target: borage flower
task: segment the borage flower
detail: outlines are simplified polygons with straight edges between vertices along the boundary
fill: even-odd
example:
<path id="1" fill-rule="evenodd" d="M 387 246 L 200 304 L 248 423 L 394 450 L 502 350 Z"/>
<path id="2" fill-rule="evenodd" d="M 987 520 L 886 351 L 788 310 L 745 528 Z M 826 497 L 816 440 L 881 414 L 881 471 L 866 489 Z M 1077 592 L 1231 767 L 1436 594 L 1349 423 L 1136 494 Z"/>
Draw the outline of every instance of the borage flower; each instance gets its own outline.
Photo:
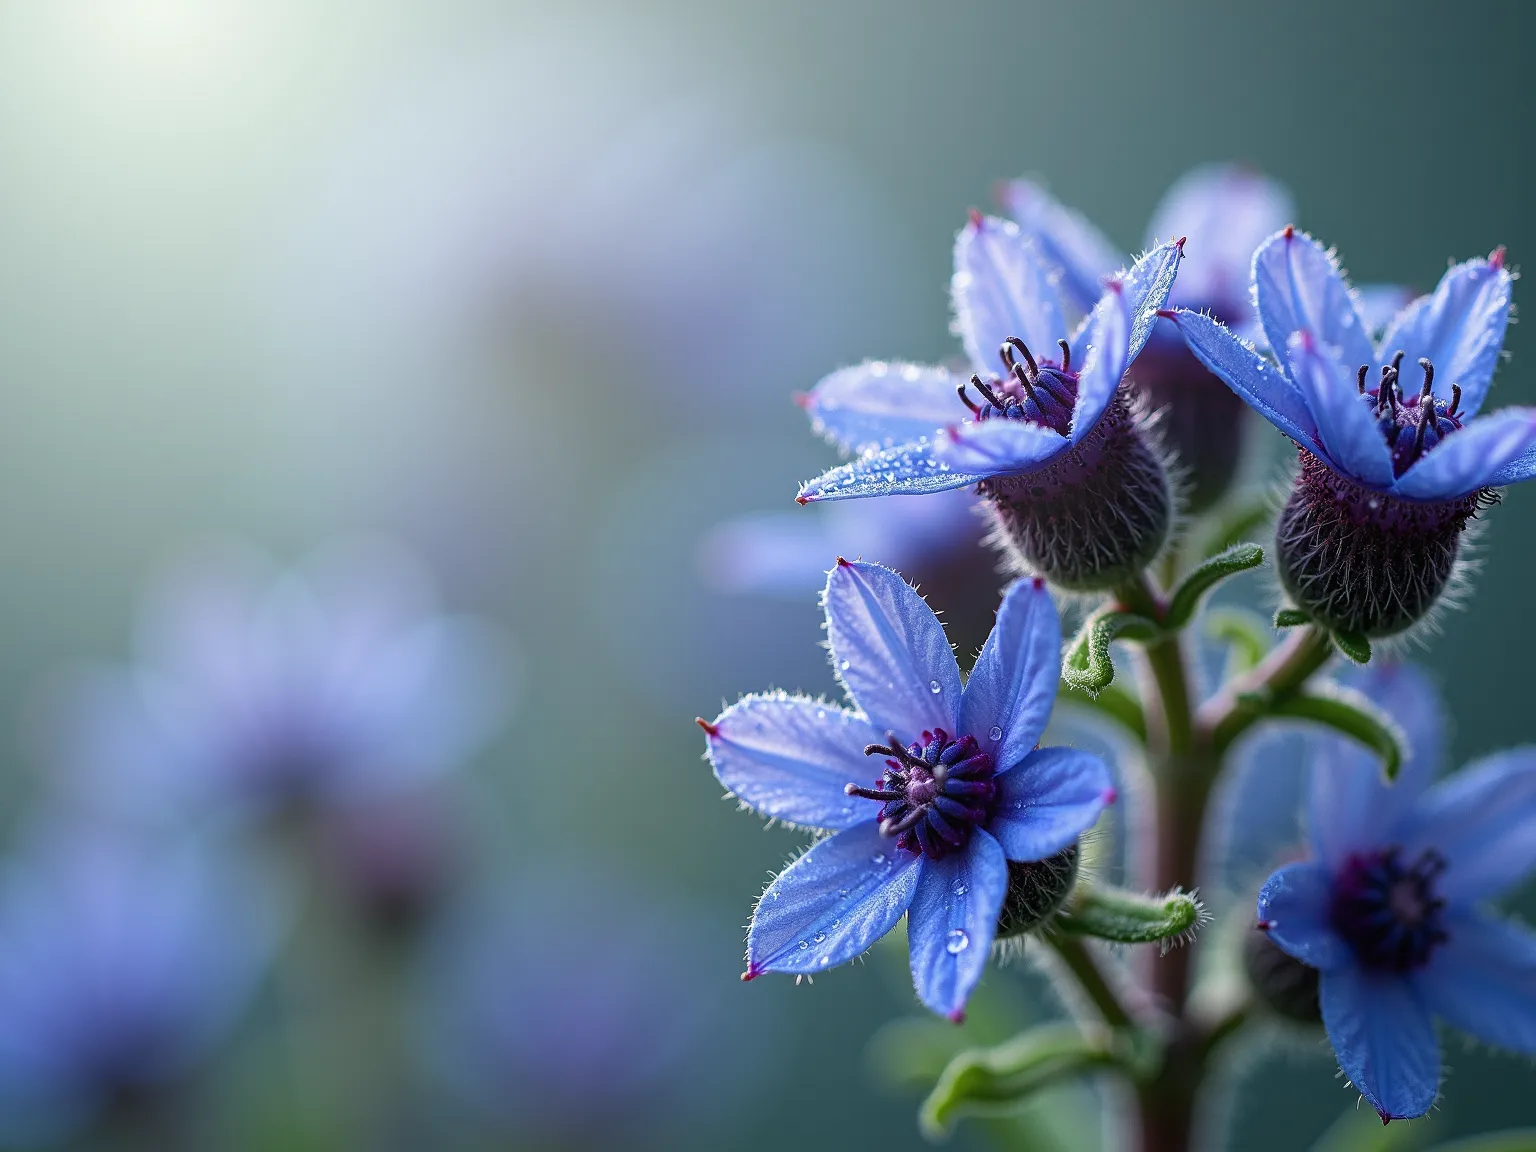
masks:
<path id="1" fill-rule="evenodd" d="M 1014 223 L 975 215 L 956 240 L 953 291 L 957 328 L 974 371 L 968 381 L 944 368 L 873 361 L 834 373 L 819 383 L 805 401 L 816 428 L 845 450 L 864 454 L 804 485 L 799 502 L 940 491 L 975 484 L 987 500 L 1003 535 L 1026 567 L 1069 589 L 1115 588 L 1151 561 L 1166 538 L 1172 502 L 1162 462 L 1147 441 L 1120 385 L 1123 373 L 1146 343 L 1182 259 L 1182 240 L 1155 247 L 1124 274 L 1110 280 L 1093 310 L 1070 338 L 1050 271 Z M 1060 349 L 1059 360 L 1036 353 L 1052 346 Z M 988 369 L 997 357 L 1002 375 Z"/>
<path id="2" fill-rule="evenodd" d="M 1280 577 L 1298 607 L 1331 628 L 1377 637 L 1397 633 L 1425 617 L 1452 579 L 1464 528 L 1497 487 L 1536 476 L 1536 411 L 1512 408 L 1476 419 L 1497 364 L 1511 305 L 1511 278 L 1502 251 L 1451 267 L 1435 290 L 1398 314 L 1374 346 L 1351 289 L 1330 252 L 1304 234 L 1287 227 L 1262 246 L 1253 259 L 1254 294 L 1265 336 L 1278 357 L 1278 366 L 1211 317 L 1184 310 L 1171 314 L 1194 355 L 1300 448 L 1301 471 L 1278 523 L 1277 553 Z"/>
<path id="3" fill-rule="evenodd" d="M 858 712 L 797 695 L 749 695 L 703 727 L 716 777 L 743 802 L 771 818 L 832 832 L 781 873 L 760 898 L 749 931 L 745 980 L 766 972 L 815 973 L 856 958 L 908 913 L 912 971 L 919 999 L 932 1010 L 958 1019 L 981 974 L 1002 916 L 1004 935 L 1024 929 L 1009 902 L 1010 882 L 1037 895 L 1042 872 L 1063 877 L 1055 904 L 1065 897 L 1075 872 L 1076 841 L 1114 797 L 1108 770 L 1099 758 L 1073 749 L 1036 747 L 1055 700 L 1061 637 L 1056 609 L 1040 580 L 1012 584 L 964 690 L 952 650 L 936 617 L 916 591 L 887 567 L 840 560 L 829 576 L 824 598 L 832 663 Z M 871 784 L 870 756 L 884 760 L 885 771 Z"/>
<path id="4" fill-rule="evenodd" d="M 1536 868 L 1536 747 L 1500 752 L 1430 787 L 1436 761 L 1432 744 L 1408 761 L 1396 785 L 1385 785 L 1369 752 L 1337 738 L 1322 744 L 1313 758 L 1306 817 L 1312 859 L 1282 867 L 1269 878 L 1258 898 L 1259 926 L 1280 950 L 1317 971 L 1322 1019 L 1342 1070 L 1385 1120 L 1423 1115 L 1435 1100 L 1442 1069 L 1435 1016 L 1496 1047 L 1536 1054 L 1536 935 L 1490 914 L 1479 905 L 1502 895 Z M 1367 670 L 1353 683 L 1398 717 L 1411 738 L 1418 730 L 1416 710 L 1435 707 L 1421 680 L 1390 667 Z"/>

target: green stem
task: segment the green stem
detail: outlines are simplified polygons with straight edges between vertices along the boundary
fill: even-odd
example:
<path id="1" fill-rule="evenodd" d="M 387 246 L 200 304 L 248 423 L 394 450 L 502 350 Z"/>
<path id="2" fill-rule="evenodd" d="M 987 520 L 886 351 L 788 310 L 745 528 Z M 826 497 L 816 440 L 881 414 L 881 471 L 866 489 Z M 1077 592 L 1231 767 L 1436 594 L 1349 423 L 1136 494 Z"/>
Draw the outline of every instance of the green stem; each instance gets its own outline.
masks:
<path id="1" fill-rule="evenodd" d="M 1106 1023 L 1117 1029 L 1133 1027 L 1132 1018 L 1082 938 L 1065 932 L 1056 931 L 1042 934 L 1040 938 L 1055 951 L 1075 977 Z"/>
<path id="2" fill-rule="evenodd" d="M 1248 673 L 1225 686 L 1221 692 L 1201 708 L 1196 721 L 1203 740 L 1217 757 L 1222 756 L 1235 740 L 1265 714 L 1270 703 L 1289 697 L 1302 688 L 1310 677 L 1326 664 L 1332 652 L 1331 639 L 1326 629 L 1311 626 L 1295 631 L 1262 662 Z"/>

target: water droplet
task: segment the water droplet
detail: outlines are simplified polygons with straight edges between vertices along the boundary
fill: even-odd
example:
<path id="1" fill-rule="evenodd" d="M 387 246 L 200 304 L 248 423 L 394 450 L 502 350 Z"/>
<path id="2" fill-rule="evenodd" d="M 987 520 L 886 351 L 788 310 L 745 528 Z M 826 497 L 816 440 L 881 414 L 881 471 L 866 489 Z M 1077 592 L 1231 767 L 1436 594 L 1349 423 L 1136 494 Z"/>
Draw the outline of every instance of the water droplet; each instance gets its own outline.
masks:
<path id="1" fill-rule="evenodd" d="M 930 689 L 932 693 L 938 694 L 942 691 L 940 683 L 936 680 L 932 680 L 930 683 Z"/>
<path id="2" fill-rule="evenodd" d="M 1001 739 L 1002 735 L 1002 729 L 998 726 L 993 726 L 989 731 L 989 739 L 993 741 L 997 741 Z"/>
<path id="3" fill-rule="evenodd" d="M 958 955 L 969 947 L 970 939 L 967 933 L 961 929 L 954 929 L 947 934 L 945 946 L 947 952 L 952 955 Z"/>
<path id="4" fill-rule="evenodd" d="M 957 882 L 952 890 L 956 896 L 964 896 L 968 890 L 967 886 L 962 882 Z"/>
<path id="5" fill-rule="evenodd" d="M 839 889 L 839 898 L 846 898 L 849 894 L 849 890 L 845 888 Z"/>
<path id="6" fill-rule="evenodd" d="M 841 670 L 846 671 L 850 668 L 851 665 L 849 660 L 845 659 L 841 661 L 839 666 Z"/>
<path id="7" fill-rule="evenodd" d="M 879 865 L 886 862 L 886 855 L 882 852 L 874 854 L 871 858 L 872 863 Z"/>
<path id="8" fill-rule="evenodd" d="M 822 932 L 818 932 L 813 936 L 813 941 L 818 944 L 824 942 L 826 938 L 826 933 Z"/>
<path id="9" fill-rule="evenodd" d="M 826 712 L 825 709 L 819 709 L 817 712 L 817 720 L 825 720 L 826 716 Z"/>
<path id="10" fill-rule="evenodd" d="M 807 950 L 809 947 L 809 942 L 805 940 L 799 940 L 798 947 L 802 950 Z"/>

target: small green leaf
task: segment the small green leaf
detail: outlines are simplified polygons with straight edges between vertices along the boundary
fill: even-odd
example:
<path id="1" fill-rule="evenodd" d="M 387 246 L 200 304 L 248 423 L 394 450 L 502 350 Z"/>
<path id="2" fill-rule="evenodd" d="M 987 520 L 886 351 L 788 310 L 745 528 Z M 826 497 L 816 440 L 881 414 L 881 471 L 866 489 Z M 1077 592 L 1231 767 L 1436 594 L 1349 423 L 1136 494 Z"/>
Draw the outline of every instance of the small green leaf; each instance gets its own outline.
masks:
<path id="1" fill-rule="evenodd" d="M 1277 611 L 1274 618 L 1274 627 L 1278 629 L 1284 629 L 1306 625 L 1311 622 L 1311 618 L 1304 612 L 1299 609 L 1288 607 Z"/>
<path id="2" fill-rule="evenodd" d="M 1191 895 L 1178 891 L 1162 896 L 1148 896 L 1108 887 L 1082 888 L 1070 907 L 1058 915 L 1056 925 L 1065 931 L 1123 943 L 1148 943 L 1158 941 L 1176 941 L 1198 927 L 1202 913 L 1200 903 Z"/>
<path id="3" fill-rule="evenodd" d="M 1409 754 L 1403 734 L 1393 721 L 1359 693 L 1336 688 L 1326 692 L 1317 690 L 1289 695 L 1273 701 L 1269 709 L 1271 715 L 1302 719 L 1326 726 L 1363 744 L 1379 756 L 1387 781 L 1395 780 Z"/>
<path id="4" fill-rule="evenodd" d="M 1360 633 L 1336 631 L 1331 634 L 1333 642 L 1340 652 L 1357 664 L 1367 664 L 1371 657 L 1371 648 L 1369 640 Z"/>
<path id="5" fill-rule="evenodd" d="M 963 1051 L 954 1057 L 921 1107 L 918 1118 L 926 1136 L 936 1139 L 947 1135 L 962 1115 L 998 1115 L 1018 1109 L 1034 1094 L 1060 1081 L 1119 1063 L 1113 1051 L 1084 1037 L 1074 1025 L 1051 1025 L 1030 1030 L 996 1047 Z"/>
<path id="6" fill-rule="evenodd" d="M 1175 630 L 1185 627 L 1194 616 L 1204 595 L 1217 584 L 1234 575 L 1257 567 L 1263 563 L 1264 555 L 1263 549 L 1252 543 L 1238 543 L 1207 559 L 1185 577 L 1171 597 L 1164 620 L 1165 627 Z"/>
<path id="7" fill-rule="evenodd" d="M 1132 693 L 1112 684 L 1101 689 L 1095 696 L 1063 684 L 1058 688 L 1057 702 L 1092 710 L 1123 727 L 1144 744 L 1147 738 L 1146 719 L 1140 702 Z"/>
<path id="8" fill-rule="evenodd" d="M 1122 610 L 1103 609 L 1090 616 L 1069 648 L 1063 664 L 1062 677 L 1070 688 L 1094 697 L 1112 682 L 1115 671 L 1109 654 L 1110 644 L 1117 638 L 1144 640 L 1154 638 L 1160 630 L 1150 619 Z"/>
<path id="9" fill-rule="evenodd" d="M 1203 628 L 1210 639 L 1227 644 L 1230 650 L 1228 678 L 1246 671 L 1257 665 L 1268 651 L 1270 644 L 1269 626 L 1263 618 L 1248 610 L 1231 607 L 1220 607 L 1208 610 L 1203 618 Z"/>

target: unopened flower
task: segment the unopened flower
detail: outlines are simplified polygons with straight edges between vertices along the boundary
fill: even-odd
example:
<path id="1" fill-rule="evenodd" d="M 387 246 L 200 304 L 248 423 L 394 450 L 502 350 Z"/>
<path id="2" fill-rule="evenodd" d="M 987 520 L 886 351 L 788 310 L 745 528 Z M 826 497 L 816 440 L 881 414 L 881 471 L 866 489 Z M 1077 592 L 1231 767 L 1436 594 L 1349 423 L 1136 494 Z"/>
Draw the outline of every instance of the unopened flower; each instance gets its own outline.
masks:
<path id="1" fill-rule="evenodd" d="M 1001 532 L 1026 567 L 1069 589 L 1107 589 L 1128 580 L 1156 555 L 1167 536 L 1172 500 L 1162 462 L 1148 442 L 1121 387 L 1121 377 L 1146 343 L 1182 259 L 1182 241 L 1156 247 L 1108 286 L 1071 338 L 1050 270 L 1014 223 L 975 215 L 956 240 L 953 288 L 957 328 L 972 368 L 969 378 L 944 368 L 874 361 L 831 374 L 812 390 L 805 405 L 817 429 L 858 458 L 804 485 L 799 501 L 929 493 L 976 484 L 990 505 Z"/>
<path id="2" fill-rule="evenodd" d="M 1399 709 L 1425 702 L 1423 680 L 1389 666 L 1359 673 L 1351 683 L 1400 720 L 1415 750 L 1395 785 L 1383 782 L 1373 756 L 1343 739 L 1320 741 L 1313 755 L 1306 816 L 1310 858 L 1281 868 L 1269 878 L 1258 898 L 1259 927 L 1287 956 L 1317 970 L 1320 1012 L 1340 1067 L 1384 1119 L 1422 1116 L 1436 1098 L 1441 1072 L 1440 1048 L 1433 1021 L 1437 1017 L 1495 1047 L 1536 1054 L 1536 935 L 1491 914 L 1485 906 L 1536 870 L 1536 747 L 1495 754 L 1430 787 L 1438 758 L 1432 743 L 1418 748 L 1416 717 Z"/>
<path id="3" fill-rule="evenodd" d="M 1518 407 L 1477 418 L 1498 361 L 1510 310 L 1511 282 L 1502 251 L 1451 267 L 1436 289 L 1398 314 L 1375 344 L 1332 254 L 1305 234 L 1286 227 L 1254 255 L 1254 294 L 1274 363 L 1209 316 L 1182 310 L 1172 315 L 1194 355 L 1300 447 L 1301 471 L 1279 520 L 1276 552 L 1280 577 L 1298 607 L 1326 626 L 1370 636 L 1394 635 L 1426 617 L 1452 579 L 1465 527 L 1495 488 L 1536 476 L 1536 412 Z"/>
<path id="4" fill-rule="evenodd" d="M 1037 746 L 1053 704 L 1059 672 L 1060 629 L 1055 607 L 1040 581 L 1022 580 L 1012 585 L 965 688 L 945 633 L 923 599 L 898 574 L 877 565 L 839 561 L 829 576 L 824 599 L 833 665 L 858 712 L 799 695 L 749 695 L 703 727 L 717 778 L 741 800 L 770 818 L 832 832 L 781 873 L 759 900 L 748 935 L 746 979 L 768 971 L 813 974 L 854 959 L 906 916 L 917 996 L 933 1011 L 958 1018 L 982 974 L 1010 888 L 1010 866 L 1047 860 L 1072 849 L 1114 795 L 1107 768 L 1096 756 L 1066 748 Z M 871 756 L 884 767 L 875 778 Z"/>

